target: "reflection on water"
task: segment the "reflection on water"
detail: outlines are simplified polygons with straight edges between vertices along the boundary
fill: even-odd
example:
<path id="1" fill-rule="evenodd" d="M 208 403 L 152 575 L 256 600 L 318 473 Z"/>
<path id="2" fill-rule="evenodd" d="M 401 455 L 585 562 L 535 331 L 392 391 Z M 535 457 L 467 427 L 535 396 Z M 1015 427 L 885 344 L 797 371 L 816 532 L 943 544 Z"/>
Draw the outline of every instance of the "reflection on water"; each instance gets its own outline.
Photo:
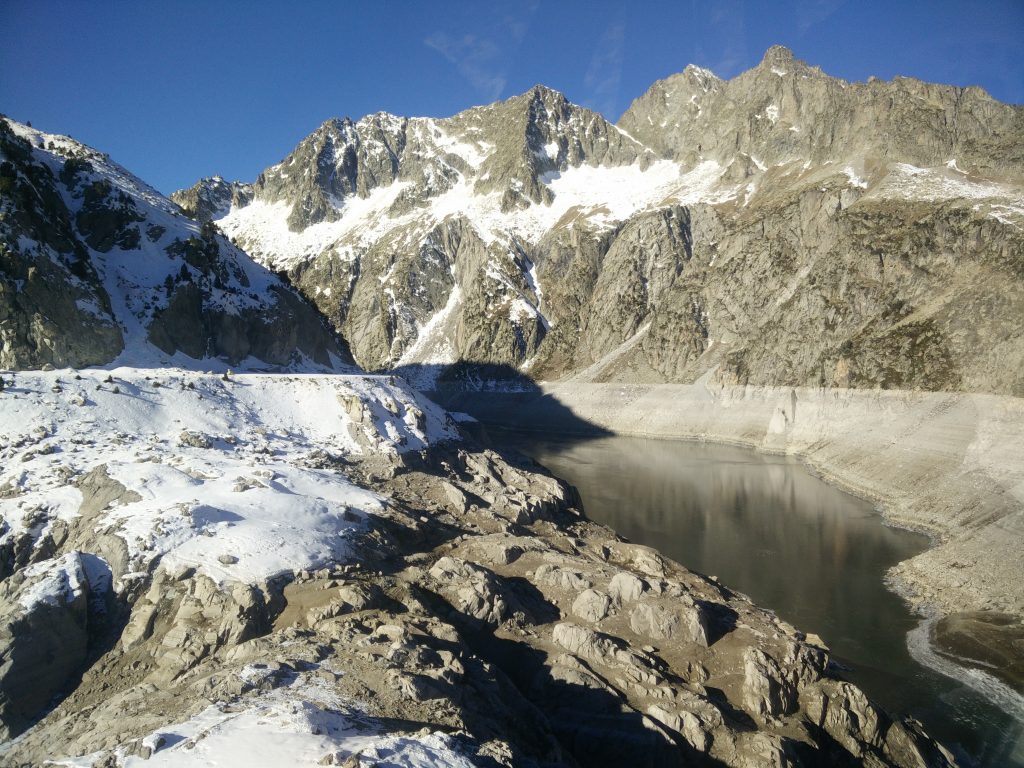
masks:
<path id="1" fill-rule="evenodd" d="M 719 577 L 724 584 L 747 595 L 801 629 L 821 635 L 831 647 L 834 659 L 850 668 L 848 676 L 893 714 L 916 716 L 940 741 L 958 746 L 984 766 L 1024 765 L 1022 726 L 971 689 L 916 663 L 907 650 L 907 633 L 919 624 L 902 601 L 883 586 L 887 568 L 924 550 L 929 542 L 922 536 L 886 527 L 870 505 L 824 483 L 791 458 L 763 455 L 750 450 L 698 443 L 613 437 L 580 442 L 490 428 L 491 435 L 500 445 L 520 449 L 578 488 L 588 516 L 636 542 L 652 546 L 691 569 Z"/>

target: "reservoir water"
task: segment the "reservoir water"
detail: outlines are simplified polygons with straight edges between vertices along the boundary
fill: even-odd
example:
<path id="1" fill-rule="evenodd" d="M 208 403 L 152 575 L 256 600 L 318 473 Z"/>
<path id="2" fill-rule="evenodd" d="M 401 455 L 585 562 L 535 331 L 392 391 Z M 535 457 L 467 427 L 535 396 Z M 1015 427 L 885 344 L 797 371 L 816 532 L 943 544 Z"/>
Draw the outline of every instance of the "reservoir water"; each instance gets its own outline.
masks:
<path id="1" fill-rule="evenodd" d="M 487 427 L 498 447 L 518 449 L 579 489 L 587 516 L 633 541 L 654 547 L 691 569 L 718 577 L 726 586 L 743 593 L 802 630 L 819 634 L 830 647 L 834 659 L 849 669 L 844 674 L 893 715 L 915 717 L 966 765 L 1000 767 L 1024 764 L 1024 725 L 976 690 L 918 663 L 908 651 L 907 635 L 921 623 L 902 600 L 883 585 L 888 568 L 926 549 L 928 542 L 924 536 L 887 527 L 871 505 L 826 484 L 793 459 L 728 446 L 616 436 L 582 440 Z"/>

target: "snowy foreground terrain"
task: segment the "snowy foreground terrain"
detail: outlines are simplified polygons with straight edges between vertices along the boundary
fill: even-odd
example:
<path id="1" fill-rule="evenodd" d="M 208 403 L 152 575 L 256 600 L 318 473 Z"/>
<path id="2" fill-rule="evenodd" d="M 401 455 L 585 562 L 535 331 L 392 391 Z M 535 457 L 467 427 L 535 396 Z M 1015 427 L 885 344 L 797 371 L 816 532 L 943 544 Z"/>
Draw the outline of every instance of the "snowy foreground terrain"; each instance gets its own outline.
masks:
<path id="1" fill-rule="evenodd" d="M 393 376 L 192 372 L 181 369 L 119 369 L 5 373 L 0 412 L 0 553 L 5 571 L 0 586 L 0 707 L 4 765 L 125 766 L 462 766 L 662 764 L 687 755 L 735 766 L 784 765 L 788 755 L 873 757 L 878 765 L 953 765 L 952 757 L 910 721 L 894 721 L 834 671 L 822 639 L 803 633 L 725 587 L 581 517 L 575 491 L 523 459 L 500 456 L 463 438 L 452 418 Z"/>
<path id="2" fill-rule="evenodd" d="M 447 415 L 389 377 L 245 374 L 224 376 L 180 369 L 114 369 L 6 374 L 0 417 L 0 549 L 31 548 L 62 524 L 74 526 L 83 504 L 83 493 L 70 481 L 100 467 L 138 499 L 117 504 L 93 522 L 99 548 L 113 553 L 110 559 L 75 551 L 33 563 L 16 575 L 22 585 L 15 605 L 3 605 L 6 614 L 71 603 L 87 589 L 91 601 L 102 601 L 104 591 L 122 592 L 154 570 L 204 573 L 226 590 L 234 583 L 255 584 L 281 574 L 347 562 L 350 556 L 348 539 L 386 500 L 315 464 L 374 451 L 393 454 L 424 449 L 434 441 L 457 437 Z M 217 701 L 185 723 L 169 723 L 142 741 L 155 752 L 149 765 L 315 765 L 326 754 L 345 756 L 358 752 L 378 766 L 468 766 L 442 735 L 390 737 L 361 715 L 359 702 L 343 701 L 314 675 L 299 673 L 267 695 L 232 704 Z M 344 406 L 355 403 L 370 417 L 355 422 Z M 242 671 L 257 682 L 268 670 L 258 663 Z M 90 766 L 96 754 L 56 764 Z M 125 765 L 143 764 L 141 758 L 128 756 Z"/>
<path id="3" fill-rule="evenodd" d="M 473 764 L 459 753 L 457 744 L 446 735 L 425 730 L 418 735 L 406 736 L 389 735 L 360 712 L 357 704 L 340 698 L 314 674 L 303 674 L 262 696 L 249 698 L 242 703 L 218 702 L 185 722 L 167 726 L 144 738 L 142 744 L 154 751 L 150 757 L 126 756 L 123 763 L 126 768 L 145 766 L 172 768 L 183 766 L 230 768 L 250 768 L 254 766 L 319 766 L 326 755 L 340 764 L 355 754 L 378 768 L 470 768 Z M 53 765 L 90 767 L 99 755 L 87 755 L 80 759 L 58 760 Z M 241 671 L 257 681 L 267 670 L 251 665 Z"/>
<path id="4" fill-rule="evenodd" d="M 141 498 L 118 506 L 105 520 L 125 542 L 125 579 L 146 572 L 157 560 L 165 570 L 191 566 L 219 581 L 260 581 L 288 570 L 311 569 L 346 558 L 345 534 L 380 507 L 382 500 L 327 471 L 310 468 L 305 458 L 312 452 L 351 456 L 367 449 L 395 453 L 423 449 L 433 440 L 455 437 L 445 414 L 387 378 L 361 376 L 207 375 L 177 370 L 118 369 L 108 372 L 19 373 L 5 392 L 0 431 L 5 437 L 0 485 L 23 493 L 0 503 L 7 524 L 0 543 L 27 533 L 37 539 L 47 534 L 56 520 L 72 521 L 82 503 L 82 492 L 67 485 L 67 479 L 105 464 L 108 475 Z M 348 399 L 361 402 L 373 415 L 369 424 L 355 424 L 341 404 Z"/>

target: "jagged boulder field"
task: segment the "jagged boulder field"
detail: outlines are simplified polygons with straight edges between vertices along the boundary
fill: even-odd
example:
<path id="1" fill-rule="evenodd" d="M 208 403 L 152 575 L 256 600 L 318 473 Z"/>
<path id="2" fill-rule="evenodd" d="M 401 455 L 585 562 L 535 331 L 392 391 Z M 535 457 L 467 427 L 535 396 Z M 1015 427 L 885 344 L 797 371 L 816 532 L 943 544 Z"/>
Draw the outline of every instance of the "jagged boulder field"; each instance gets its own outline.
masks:
<path id="1" fill-rule="evenodd" d="M 309 363 L 326 369 L 352 362 L 347 350 L 312 306 L 297 292 L 228 241 L 212 224 L 201 226 L 180 213 L 178 207 L 99 152 L 66 137 L 42 133 L 7 119 L 0 121 L 0 368 L 75 367 L 110 364 L 185 364 L 187 360 L 218 359 L 234 366 L 248 360 L 277 367 Z"/>
<path id="2" fill-rule="evenodd" d="M 189 212 L 212 220 L 264 264 L 283 271 L 349 341 L 357 362 L 370 369 L 400 368 L 426 388 L 453 375 L 471 379 L 506 365 L 505 378 L 692 383 L 709 372 L 724 383 L 1024 393 L 1024 343 L 1017 318 L 1024 316 L 1024 108 L 998 103 L 980 89 L 928 84 L 908 78 L 854 84 L 833 78 L 775 46 L 757 67 L 727 81 L 695 66 L 654 85 L 624 113 L 617 127 L 541 85 L 511 99 L 440 120 L 375 114 L 357 121 L 329 120 L 250 185 L 208 179 L 172 196 Z"/>
<path id="3" fill-rule="evenodd" d="M 383 759 L 424 766 L 517 765 L 952 765 L 954 759 L 912 722 L 894 721 L 838 674 L 825 647 L 729 589 L 583 518 L 574 490 L 522 458 L 500 456 L 468 439 L 442 411 L 396 379 L 369 376 L 205 375 L 178 369 L 19 373 L 7 377 L 0 443 L 3 579 L 0 585 L 0 757 L 5 764 L 154 765 L 244 758 L 289 765 L 369 765 Z"/>

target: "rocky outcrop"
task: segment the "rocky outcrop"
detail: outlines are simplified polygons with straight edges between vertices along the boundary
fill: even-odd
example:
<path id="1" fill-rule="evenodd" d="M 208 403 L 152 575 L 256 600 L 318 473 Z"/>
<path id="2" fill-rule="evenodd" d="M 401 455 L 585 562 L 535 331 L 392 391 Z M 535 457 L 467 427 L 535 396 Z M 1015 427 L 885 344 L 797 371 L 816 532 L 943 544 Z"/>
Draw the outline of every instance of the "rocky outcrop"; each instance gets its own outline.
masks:
<path id="1" fill-rule="evenodd" d="M 227 241 L 212 223 L 199 227 L 172 204 L 98 152 L 64 137 L 45 134 L 0 118 L 0 299 L 0 367 L 84 366 L 108 364 L 115 359 L 167 359 L 179 352 L 192 359 L 218 358 L 235 366 L 247 358 L 282 367 L 308 360 L 327 367 L 349 358 L 345 347 L 306 300 Z"/>
<path id="2" fill-rule="evenodd" d="M 473 109 L 450 119 L 456 130 L 477 133 L 495 146 L 478 167 L 474 190 L 476 194 L 501 193 L 501 210 L 553 202 L 554 196 L 543 180 L 544 175 L 584 165 L 620 166 L 635 163 L 643 168 L 653 159 L 650 152 L 611 125 L 600 115 L 571 103 L 560 93 L 539 84 L 526 93 L 489 107 Z"/>
<path id="3" fill-rule="evenodd" d="M 18 734 L 56 697 L 67 692 L 87 660 L 90 649 L 104 623 L 109 605 L 110 573 L 104 562 L 94 555 L 72 551 L 60 557 L 43 560 L 19 570 L 0 584 L 0 735 L 7 739 Z"/>
<path id="4" fill-rule="evenodd" d="M 0 609 L 8 619 L 0 638 L 0 701 L 11 740 L 0 747 L 4 761 L 19 764 L 86 755 L 112 765 L 165 750 L 213 750 L 230 743 L 231 721 L 312 738 L 324 764 L 343 764 L 356 750 L 347 739 L 355 722 L 361 750 L 413 722 L 430 734 L 456 733 L 459 754 L 479 765 L 667 765 L 689 762 L 731 765 L 804 764 L 953 765 L 953 759 L 915 726 L 894 721 L 838 676 L 825 651 L 749 600 L 583 518 L 575 491 L 523 459 L 510 460 L 461 440 L 437 409 L 386 377 L 203 376 L 191 373 L 118 381 L 125 394 L 86 371 L 80 385 L 95 398 L 87 409 L 124 411 L 119 398 L 144 395 L 175 428 L 168 434 L 78 435 L 65 465 L 50 445 L 65 436 L 66 425 L 3 449 L 4 466 L 33 467 L 32 477 L 13 477 L 20 497 L 46 502 L 35 514 L 4 498 L 5 515 L 29 539 L 0 588 Z M 216 434 L 216 420 L 296 396 L 318 404 L 315 414 L 285 414 L 282 421 Z M 11 393 L 19 408 L 53 409 L 65 394 L 38 386 L 48 374 L 17 374 Z M 175 447 L 174 459 L 154 462 L 152 447 Z M 201 396 L 206 408 L 193 418 L 188 400 Z M 333 516 L 339 526 L 321 539 L 323 520 Z M 325 430 L 346 449 L 324 449 Z M 279 386 L 285 398 L 257 394 Z M 106 566 L 91 577 L 87 562 Z M 92 599 L 103 595 L 108 615 Z"/>
<path id="5" fill-rule="evenodd" d="M 84 365 L 108 362 L 121 351 L 123 343 L 122 332 L 111 315 L 110 299 L 76 231 L 74 216 L 59 193 L 59 181 L 48 164 L 36 160 L 32 147 L 12 132 L 7 122 L 0 119 L 0 183 L 3 193 L 0 251 L 0 365 L 7 367 L 39 367 L 46 363 L 57 365 Z M 62 165 L 63 177 L 72 182 L 87 161 L 70 158 Z M 18 247 L 18 233 L 31 240 L 33 248 Z"/>
<path id="6" fill-rule="evenodd" d="M 190 188 L 172 193 L 170 199 L 179 206 L 186 215 L 202 224 L 222 217 L 228 213 L 232 206 L 243 206 L 252 201 L 252 185 L 229 182 L 218 176 L 202 179 Z"/>

